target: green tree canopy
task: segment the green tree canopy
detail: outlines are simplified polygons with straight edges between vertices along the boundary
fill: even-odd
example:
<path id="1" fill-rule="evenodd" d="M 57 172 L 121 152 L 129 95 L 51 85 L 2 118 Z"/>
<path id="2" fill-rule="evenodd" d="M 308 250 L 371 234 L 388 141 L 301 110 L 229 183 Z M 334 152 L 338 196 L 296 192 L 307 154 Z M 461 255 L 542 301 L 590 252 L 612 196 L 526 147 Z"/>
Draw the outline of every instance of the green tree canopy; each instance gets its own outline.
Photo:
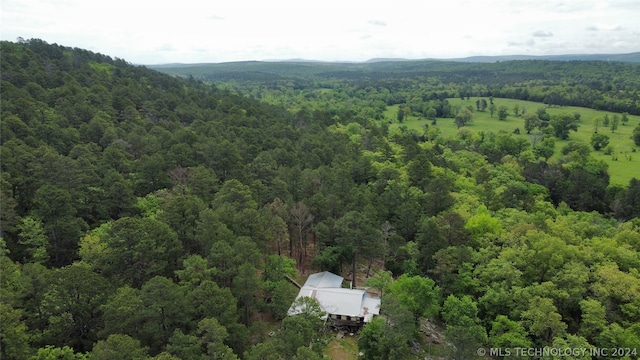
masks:
<path id="1" fill-rule="evenodd" d="M 389 288 L 390 293 L 404 306 L 411 311 L 416 319 L 422 316 L 431 317 L 437 314 L 440 306 L 439 299 L 439 287 L 435 285 L 434 281 L 428 278 L 417 276 L 402 275 L 391 284 Z"/>

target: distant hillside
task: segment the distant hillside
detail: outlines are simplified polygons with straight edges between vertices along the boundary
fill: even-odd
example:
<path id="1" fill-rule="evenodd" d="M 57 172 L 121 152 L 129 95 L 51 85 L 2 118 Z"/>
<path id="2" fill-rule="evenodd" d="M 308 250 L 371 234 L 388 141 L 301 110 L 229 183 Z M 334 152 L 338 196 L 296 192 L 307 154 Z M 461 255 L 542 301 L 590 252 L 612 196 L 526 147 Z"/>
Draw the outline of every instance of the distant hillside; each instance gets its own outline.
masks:
<path id="1" fill-rule="evenodd" d="M 331 67 L 357 67 L 364 64 L 372 64 L 394 62 L 456 62 L 479 63 L 491 63 L 509 61 L 532 60 L 563 61 L 599 61 L 633 63 L 640 63 L 640 52 L 623 54 L 575 54 L 553 55 L 515 55 L 493 56 L 475 56 L 460 58 L 437 59 L 437 58 L 418 59 L 392 58 L 375 58 L 362 62 L 331 62 L 303 59 L 270 60 L 260 61 L 245 61 L 218 63 L 174 63 L 154 65 L 148 65 L 147 67 L 160 70 L 169 70 L 165 72 L 172 72 L 182 68 L 218 67 L 229 70 L 238 66 L 243 67 L 243 71 L 247 70 L 247 67 L 254 66 L 260 67 L 260 70 L 264 70 L 265 64 L 284 64 L 288 67 L 294 65 L 309 65 L 322 67 L 326 66 Z"/>
<path id="2" fill-rule="evenodd" d="M 187 64 L 171 66 L 152 66 L 155 70 L 177 76 L 190 77 L 212 83 L 240 83 L 265 84 L 270 87 L 309 88 L 316 85 L 343 82 L 362 88 L 383 84 L 390 92 L 402 88 L 413 88 L 422 86 L 426 83 L 448 84 L 456 89 L 447 95 L 456 97 L 464 95 L 502 97 L 564 105 L 582 106 L 602 110 L 640 114 L 640 103 L 638 96 L 640 85 L 640 62 L 631 62 L 634 58 L 640 60 L 640 53 L 620 55 L 567 55 L 552 57 L 530 57 L 524 56 L 480 57 L 452 60 L 423 60 L 379 59 L 358 63 L 312 62 L 266 62 L 256 61 L 204 64 Z M 569 89 L 578 86 L 581 90 Z M 430 97 L 434 89 L 429 89 Z"/>
<path id="3" fill-rule="evenodd" d="M 604 61 L 634 63 L 640 63 L 640 51 L 635 53 L 619 54 L 575 54 L 553 55 L 514 55 L 492 56 L 475 56 L 459 58 L 447 58 L 445 59 L 433 58 L 419 59 L 426 61 L 449 61 L 475 63 L 489 63 L 506 61 L 527 60 L 569 61 Z M 401 62 L 410 61 L 417 61 L 415 60 L 400 58 L 372 58 L 363 63 L 373 63 L 395 61 Z"/>
<path id="4" fill-rule="evenodd" d="M 357 64 L 321 62 L 278 61 L 241 61 L 237 62 L 215 63 L 189 64 L 157 65 L 148 66 L 149 68 L 173 75 L 184 76 L 193 76 L 200 79 L 207 80 L 222 80 L 235 77 L 241 73 L 261 77 L 260 74 L 269 74 L 281 76 L 306 76 L 319 74 L 333 71 L 353 68 Z"/>
<path id="5" fill-rule="evenodd" d="M 492 56 L 478 56 L 450 59 L 446 59 L 450 61 L 469 62 L 496 62 L 503 61 L 526 60 L 538 60 L 561 61 L 604 61 L 617 62 L 640 63 L 640 52 L 634 52 L 636 53 L 620 54 L 578 54 L 556 55 L 537 56 L 525 55 Z"/>
<path id="6" fill-rule="evenodd" d="M 261 61 L 246 61 L 219 63 L 181 64 L 173 64 L 151 65 L 147 67 L 163 72 L 184 77 L 192 76 L 199 79 L 211 81 L 225 81 L 229 79 L 250 79 L 254 77 L 264 79 L 267 74 L 276 75 L 282 77 L 306 77 L 310 76 L 333 77 L 341 77 L 345 74 L 364 73 L 413 73 L 459 71 L 464 64 L 477 64 L 476 67 L 462 67 L 479 71 L 496 71 L 494 66 L 485 67 L 489 64 L 505 62 L 526 62 L 522 64 L 506 66 L 510 68 L 529 68 L 532 61 L 538 61 L 534 67 L 540 68 L 539 61 L 552 62 L 582 62 L 586 63 L 601 62 L 640 64 L 640 52 L 625 54 L 582 54 L 538 56 L 520 55 L 498 56 L 478 56 L 462 58 L 444 59 L 424 59 L 418 60 L 386 58 L 371 59 L 365 62 L 328 62 L 305 60 Z"/>

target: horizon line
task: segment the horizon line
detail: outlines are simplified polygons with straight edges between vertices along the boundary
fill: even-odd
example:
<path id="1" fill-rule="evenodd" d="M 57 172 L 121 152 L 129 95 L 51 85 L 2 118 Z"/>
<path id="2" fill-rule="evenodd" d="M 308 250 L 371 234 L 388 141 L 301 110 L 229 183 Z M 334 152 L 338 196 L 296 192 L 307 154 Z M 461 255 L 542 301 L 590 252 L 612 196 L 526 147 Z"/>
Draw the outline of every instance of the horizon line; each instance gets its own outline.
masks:
<path id="1" fill-rule="evenodd" d="M 469 59 L 516 58 L 530 59 L 541 58 L 581 57 L 604 56 L 625 56 L 640 55 L 640 50 L 635 52 L 613 53 L 579 53 L 557 54 L 528 55 L 522 54 L 498 55 L 474 55 L 459 57 L 437 57 L 415 58 L 393 57 L 382 57 L 370 58 L 366 60 L 321 60 L 301 58 L 265 59 L 251 59 L 239 60 L 203 62 L 185 62 L 147 63 L 134 64 L 136 65 L 147 66 L 190 65 L 218 64 L 222 64 L 250 62 L 269 62 L 276 63 L 280 62 L 305 63 L 338 63 L 361 64 L 374 62 L 397 61 L 460 61 Z"/>

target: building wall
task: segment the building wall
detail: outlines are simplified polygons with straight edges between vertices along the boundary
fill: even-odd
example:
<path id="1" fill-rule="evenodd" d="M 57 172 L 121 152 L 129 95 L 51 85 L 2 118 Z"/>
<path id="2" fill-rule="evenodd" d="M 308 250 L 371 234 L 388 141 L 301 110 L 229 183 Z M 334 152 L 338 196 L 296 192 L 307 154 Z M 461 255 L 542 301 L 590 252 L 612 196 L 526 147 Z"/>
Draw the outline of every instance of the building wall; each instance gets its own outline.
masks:
<path id="1" fill-rule="evenodd" d="M 335 326 L 340 326 L 361 327 L 364 325 L 364 317 L 351 316 L 345 315 L 334 314 L 330 314 L 329 317 L 330 322 Z"/>

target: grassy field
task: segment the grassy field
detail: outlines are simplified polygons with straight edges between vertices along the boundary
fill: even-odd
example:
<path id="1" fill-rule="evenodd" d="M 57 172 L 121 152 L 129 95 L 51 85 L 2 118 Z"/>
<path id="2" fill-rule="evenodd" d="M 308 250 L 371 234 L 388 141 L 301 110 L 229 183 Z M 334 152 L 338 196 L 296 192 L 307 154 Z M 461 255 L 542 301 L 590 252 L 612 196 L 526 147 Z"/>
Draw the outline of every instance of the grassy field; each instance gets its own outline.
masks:
<path id="1" fill-rule="evenodd" d="M 324 351 L 324 356 L 334 360 L 354 360 L 358 359 L 358 349 L 356 336 L 352 336 L 348 334 L 344 337 L 340 339 L 336 338 L 336 333 L 334 333 L 333 339 L 330 341 Z"/>
<path id="2" fill-rule="evenodd" d="M 614 113 L 578 107 L 555 107 L 547 108 L 544 104 L 540 103 L 519 100 L 498 98 L 493 100 L 496 107 L 503 105 L 509 109 L 509 115 L 505 121 L 498 120 L 497 112 L 491 117 L 488 109 L 484 112 L 475 112 L 473 121 L 465 127 L 475 131 L 487 130 L 496 132 L 503 131 L 513 133 L 516 128 L 520 129 L 521 134 L 516 136 L 529 136 L 524 129 L 524 121 L 522 117 L 514 117 L 513 112 L 514 105 L 518 105 L 520 109 L 524 108 L 528 112 L 534 112 L 541 107 L 545 107 L 550 115 L 565 113 L 573 114 L 580 113 L 580 124 L 577 132 L 570 131 L 569 140 L 562 140 L 556 139 L 556 156 L 569 141 L 580 141 L 589 144 L 594 130 L 593 120 L 597 118 L 603 118 L 606 113 L 611 119 Z M 603 150 L 598 151 L 592 150 L 592 155 L 597 159 L 603 160 L 608 164 L 612 184 L 628 185 L 629 180 L 633 177 L 640 178 L 640 152 L 636 152 L 638 148 L 631 138 L 633 130 L 640 122 L 640 116 L 629 115 L 629 122 L 625 125 L 619 125 L 617 130 L 613 133 L 607 128 L 600 126 L 597 132 L 610 136 L 610 144 L 613 148 L 612 155 L 606 155 Z M 390 131 L 395 131 L 402 126 L 422 132 L 425 124 L 432 126 L 430 120 L 413 116 L 406 117 L 401 125 L 397 121 L 398 104 L 387 108 L 385 118 L 391 122 Z M 455 136 L 458 130 L 451 118 L 443 119 L 438 117 L 436 125 L 444 136 Z M 458 98 L 448 100 L 452 106 L 471 106 L 475 109 L 475 101 L 479 98 L 473 98 L 462 100 Z"/>

